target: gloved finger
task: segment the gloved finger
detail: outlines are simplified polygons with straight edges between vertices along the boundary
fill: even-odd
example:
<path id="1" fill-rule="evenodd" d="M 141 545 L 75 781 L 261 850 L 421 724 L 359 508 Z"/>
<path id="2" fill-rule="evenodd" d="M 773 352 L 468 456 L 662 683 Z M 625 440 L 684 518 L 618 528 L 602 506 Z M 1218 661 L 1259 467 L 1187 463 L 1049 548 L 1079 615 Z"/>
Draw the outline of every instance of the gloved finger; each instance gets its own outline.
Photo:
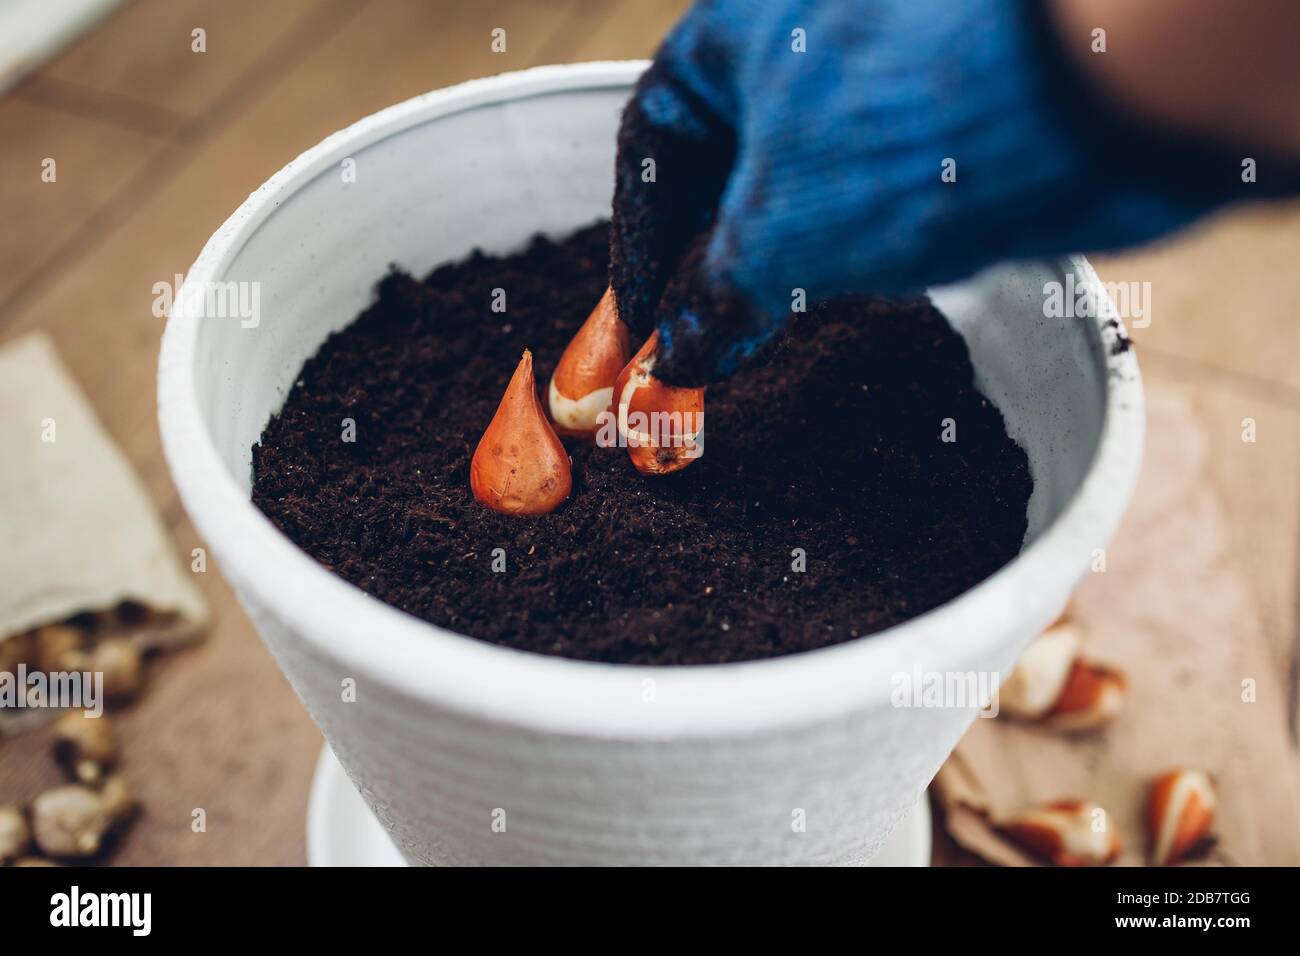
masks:
<path id="1" fill-rule="evenodd" d="M 691 387 L 702 386 L 728 376 L 762 349 L 784 326 L 791 311 L 771 312 L 756 307 L 725 275 L 710 271 L 705 261 L 710 235 L 704 232 L 690 242 L 660 301 L 656 323 L 660 338 L 654 374 L 668 385 Z"/>
<path id="2" fill-rule="evenodd" d="M 645 337 L 653 329 L 658 303 L 690 239 L 708 229 L 734 161 L 736 136 L 729 122 L 714 112 L 706 100 L 671 71 L 669 59 L 657 60 L 640 80 L 634 95 L 625 111 L 620 128 L 611 232 L 610 278 L 622 319 L 638 334 Z"/>

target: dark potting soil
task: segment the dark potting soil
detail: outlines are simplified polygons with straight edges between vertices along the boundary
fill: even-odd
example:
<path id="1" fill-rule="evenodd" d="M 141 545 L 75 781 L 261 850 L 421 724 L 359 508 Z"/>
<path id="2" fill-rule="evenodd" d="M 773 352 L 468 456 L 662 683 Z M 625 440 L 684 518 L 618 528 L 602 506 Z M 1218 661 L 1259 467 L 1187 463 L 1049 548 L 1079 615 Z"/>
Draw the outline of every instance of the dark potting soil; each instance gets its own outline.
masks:
<path id="1" fill-rule="evenodd" d="M 376 300 L 353 324 L 330 337 L 311 360 L 253 451 L 254 502 L 291 539 L 328 568 L 369 593 L 415 616 L 478 639 L 540 653 L 607 662 L 681 664 L 741 661 L 809 650 L 870 634 L 934 608 L 990 575 L 1019 553 L 1032 484 L 1025 454 L 1006 434 L 1000 413 L 974 388 L 966 345 L 928 301 L 846 300 L 811 307 L 755 365 L 707 391 L 704 456 L 680 474 L 643 478 L 630 465 L 626 451 L 565 441 L 573 460 L 573 495 L 557 512 L 535 518 L 508 517 L 489 511 L 473 499 L 467 478 L 471 456 L 525 347 L 532 349 L 542 396 L 560 353 L 607 286 L 607 225 L 597 224 L 556 243 L 539 237 L 515 256 L 478 255 L 435 270 L 422 282 L 395 270 L 378 283 Z M 494 289 L 506 290 L 506 312 L 492 312 Z M 344 440 L 345 418 L 355 421 L 355 441 Z M 945 418 L 957 440 L 944 442 Z"/>

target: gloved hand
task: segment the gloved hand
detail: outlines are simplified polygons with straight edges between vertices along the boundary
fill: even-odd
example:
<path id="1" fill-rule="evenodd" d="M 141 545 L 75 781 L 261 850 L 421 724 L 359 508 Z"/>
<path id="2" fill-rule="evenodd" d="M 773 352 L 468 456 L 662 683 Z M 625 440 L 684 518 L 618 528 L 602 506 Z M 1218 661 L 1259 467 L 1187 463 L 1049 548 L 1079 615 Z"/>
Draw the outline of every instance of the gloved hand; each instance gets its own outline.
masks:
<path id="1" fill-rule="evenodd" d="M 611 280 L 623 318 L 642 336 L 658 326 L 662 343 L 655 374 L 670 384 L 699 385 L 727 375 L 755 353 L 789 318 L 794 289 L 805 290 L 808 300 L 844 293 L 900 294 L 964 277 L 996 261 L 1127 246 L 1170 231 L 1241 191 L 1240 158 L 1187 147 L 1138 129 L 1106 107 L 1071 70 L 1039 3 L 1029 0 L 704 0 L 673 29 L 635 91 L 620 130 L 611 249 Z"/>

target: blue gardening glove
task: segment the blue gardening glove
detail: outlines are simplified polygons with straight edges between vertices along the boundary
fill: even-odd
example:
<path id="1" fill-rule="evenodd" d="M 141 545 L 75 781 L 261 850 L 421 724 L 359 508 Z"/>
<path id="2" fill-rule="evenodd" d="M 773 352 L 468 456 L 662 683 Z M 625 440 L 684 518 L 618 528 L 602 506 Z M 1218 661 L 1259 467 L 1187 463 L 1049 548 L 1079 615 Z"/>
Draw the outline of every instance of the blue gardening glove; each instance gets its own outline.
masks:
<path id="1" fill-rule="evenodd" d="M 611 246 L 611 279 L 623 318 L 642 336 L 658 327 L 662 341 L 655 374 L 671 384 L 697 385 L 729 375 L 764 345 L 788 320 L 795 288 L 811 300 L 845 293 L 902 294 L 964 277 L 997 261 L 1121 247 L 1162 235 L 1242 192 L 1240 158 L 1154 136 L 1113 115 L 1072 73 L 1038 2 L 1015 0 L 708 0 L 696 5 L 668 36 L 625 111 L 620 133 Z"/>

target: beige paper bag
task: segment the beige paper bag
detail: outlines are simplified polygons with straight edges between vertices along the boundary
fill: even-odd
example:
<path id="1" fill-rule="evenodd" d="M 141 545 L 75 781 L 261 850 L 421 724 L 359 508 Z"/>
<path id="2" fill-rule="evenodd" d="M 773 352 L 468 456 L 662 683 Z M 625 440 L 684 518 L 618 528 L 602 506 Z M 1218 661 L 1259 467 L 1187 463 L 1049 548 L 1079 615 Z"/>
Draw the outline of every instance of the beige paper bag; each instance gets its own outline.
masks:
<path id="1" fill-rule="evenodd" d="M 1152 777 L 1180 765 L 1200 768 L 1215 778 L 1218 798 L 1214 832 L 1218 842 L 1200 864 L 1300 866 L 1300 794 L 1287 735 L 1286 696 L 1250 595 L 1245 569 L 1232 559 L 1224 506 L 1209 480 L 1207 435 L 1180 393 L 1152 388 L 1148 395 L 1148 440 L 1142 478 L 1124 525 L 1109 550 L 1107 573 L 1090 575 L 1076 594 L 1073 617 L 1088 628 L 1081 654 L 1127 671 L 1130 687 L 1124 711 L 1102 731 L 1072 737 L 1001 717 L 977 721 L 934 781 L 934 793 L 947 830 L 956 842 L 987 861 L 1003 865 L 1032 865 L 1035 861 L 1005 840 L 992 824 L 1021 808 L 1069 796 L 1093 800 L 1105 808 L 1124 846 L 1119 865 L 1143 865 L 1148 854 L 1143 811 Z"/>
<path id="2" fill-rule="evenodd" d="M 143 487 L 60 361 L 49 339 L 37 332 L 0 348 L 0 597 L 0 642 L 41 625 L 61 622 L 82 613 L 110 612 L 127 602 L 148 609 L 153 626 L 138 628 L 133 637 L 143 650 L 171 646 L 197 637 L 208 618 L 208 610 L 187 566 L 180 563 Z"/>

